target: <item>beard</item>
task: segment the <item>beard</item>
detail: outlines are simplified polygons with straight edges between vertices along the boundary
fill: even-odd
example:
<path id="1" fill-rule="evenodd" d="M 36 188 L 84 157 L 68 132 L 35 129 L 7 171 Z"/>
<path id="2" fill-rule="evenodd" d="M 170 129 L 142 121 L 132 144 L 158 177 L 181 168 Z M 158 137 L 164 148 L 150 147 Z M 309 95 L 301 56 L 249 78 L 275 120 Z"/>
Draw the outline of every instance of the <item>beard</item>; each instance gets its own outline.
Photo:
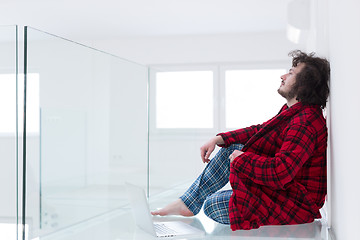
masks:
<path id="1" fill-rule="evenodd" d="M 278 89 L 278 93 L 287 100 L 289 100 L 295 98 L 297 94 L 297 88 L 293 85 L 290 90 L 286 91 L 284 91 L 281 87 Z"/>

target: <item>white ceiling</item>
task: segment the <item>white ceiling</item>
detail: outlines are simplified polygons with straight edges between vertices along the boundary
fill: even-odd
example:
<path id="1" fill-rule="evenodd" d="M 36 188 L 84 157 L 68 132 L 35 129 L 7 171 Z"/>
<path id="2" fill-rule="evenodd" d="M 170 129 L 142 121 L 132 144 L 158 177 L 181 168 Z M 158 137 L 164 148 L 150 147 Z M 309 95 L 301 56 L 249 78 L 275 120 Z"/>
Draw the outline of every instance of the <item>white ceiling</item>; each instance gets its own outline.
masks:
<path id="1" fill-rule="evenodd" d="M 16 24 L 22 26 L 26 25 L 61 36 L 68 38 L 103 39 L 126 36 L 145 36 L 201 34 L 230 34 L 248 32 L 281 31 L 286 29 L 287 5 L 290 0 L 0 0 L 0 25 Z"/>

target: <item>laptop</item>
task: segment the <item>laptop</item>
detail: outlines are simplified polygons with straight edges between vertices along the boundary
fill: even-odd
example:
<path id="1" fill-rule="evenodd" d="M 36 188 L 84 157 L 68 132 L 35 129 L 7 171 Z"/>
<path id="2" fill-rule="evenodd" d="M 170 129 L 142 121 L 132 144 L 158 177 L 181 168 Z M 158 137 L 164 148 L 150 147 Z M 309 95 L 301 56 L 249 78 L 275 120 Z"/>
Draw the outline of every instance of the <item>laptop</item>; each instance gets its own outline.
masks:
<path id="1" fill-rule="evenodd" d="M 146 232 L 154 236 L 159 237 L 185 237 L 195 237 L 204 236 L 205 232 L 183 222 L 179 221 L 153 222 L 152 217 L 150 213 L 149 206 L 143 189 L 135 185 L 129 183 L 125 183 L 129 199 L 137 226 Z"/>

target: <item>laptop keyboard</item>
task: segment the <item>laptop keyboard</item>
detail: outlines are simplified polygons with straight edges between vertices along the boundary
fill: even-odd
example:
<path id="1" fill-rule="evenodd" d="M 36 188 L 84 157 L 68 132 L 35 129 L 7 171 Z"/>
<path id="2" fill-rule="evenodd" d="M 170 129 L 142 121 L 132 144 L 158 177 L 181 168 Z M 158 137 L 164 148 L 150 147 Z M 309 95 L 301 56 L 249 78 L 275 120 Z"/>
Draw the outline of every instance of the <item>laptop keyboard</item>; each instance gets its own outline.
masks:
<path id="1" fill-rule="evenodd" d="M 177 232 L 174 230 L 170 228 L 164 224 L 160 223 L 154 223 L 154 225 L 155 231 L 159 234 L 163 235 L 170 236 L 176 235 Z"/>

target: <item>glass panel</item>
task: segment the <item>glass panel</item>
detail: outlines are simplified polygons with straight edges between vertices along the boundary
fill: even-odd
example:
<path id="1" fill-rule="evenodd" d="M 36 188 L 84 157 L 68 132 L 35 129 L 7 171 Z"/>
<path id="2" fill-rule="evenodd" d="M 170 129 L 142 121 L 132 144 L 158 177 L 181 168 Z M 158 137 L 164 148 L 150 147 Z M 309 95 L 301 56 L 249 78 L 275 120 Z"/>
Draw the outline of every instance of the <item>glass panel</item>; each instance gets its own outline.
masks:
<path id="1" fill-rule="evenodd" d="M 117 57 L 52 35 L 32 28 L 26 27 L 27 65 L 27 130 L 26 134 L 27 146 L 27 197 L 26 214 L 30 230 L 30 237 L 35 237 L 58 233 L 62 229 L 91 221 L 95 218 L 116 212 L 127 207 L 127 198 L 124 186 L 125 181 L 147 188 L 148 176 L 147 92 L 148 72 L 147 67 L 121 59 Z"/>
<path id="2" fill-rule="evenodd" d="M 17 107 L 16 96 L 17 88 L 17 26 L 0 26 L 0 110 L 1 114 L 0 123 L 0 187 L 1 194 L 0 203 L 0 239 L 6 239 L 13 240 L 17 239 L 18 210 L 17 201 L 17 123 Z"/>
<path id="3" fill-rule="evenodd" d="M 287 71 L 284 69 L 258 69 L 254 70 L 229 70 L 225 72 L 225 106 L 226 128 L 232 128 L 236 129 L 251 126 L 249 125 L 260 124 L 274 116 L 285 102 L 284 100 L 277 92 L 281 82 L 280 77 Z"/>

